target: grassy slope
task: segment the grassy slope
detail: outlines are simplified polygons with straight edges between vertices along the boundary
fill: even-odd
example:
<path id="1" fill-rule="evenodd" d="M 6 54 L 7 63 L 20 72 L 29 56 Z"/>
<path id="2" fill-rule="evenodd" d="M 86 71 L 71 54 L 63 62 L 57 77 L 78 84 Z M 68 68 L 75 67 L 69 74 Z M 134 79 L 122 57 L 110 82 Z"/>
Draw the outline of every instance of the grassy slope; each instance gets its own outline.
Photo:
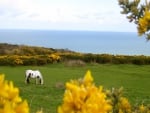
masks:
<path id="1" fill-rule="evenodd" d="M 14 81 L 15 86 L 19 87 L 20 89 L 20 93 L 21 97 L 28 100 L 31 109 L 31 113 L 33 113 L 39 109 L 43 108 L 44 113 L 56 113 L 57 106 L 61 104 L 64 91 L 64 88 L 60 87 L 56 87 L 56 85 L 60 84 L 64 83 L 63 84 L 71 79 L 77 79 L 84 76 L 84 75 L 88 69 L 90 69 L 94 78 L 96 85 L 103 85 L 105 89 L 106 88 L 111 88 L 113 87 L 118 88 L 122 86 L 124 87 L 125 96 L 128 96 L 130 101 L 135 104 L 136 103 L 141 102 L 143 99 L 145 103 L 150 103 L 150 92 L 149 88 L 150 84 L 150 65 L 143 66 L 131 65 L 108 65 L 110 64 L 102 65 L 89 65 L 82 67 L 65 67 L 64 65 L 60 64 L 52 64 L 54 65 L 40 66 L 29 66 L 15 67 L 1 66 L 0 69 L 0 73 L 4 73 L 6 75 L 6 79 Z M 25 85 L 24 82 L 24 78 L 25 70 L 28 69 L 39 69 L 42 73 L 44 77 L 45 84 L 42 86 L 33 84 L 33 80 L 30 85 Z"/>

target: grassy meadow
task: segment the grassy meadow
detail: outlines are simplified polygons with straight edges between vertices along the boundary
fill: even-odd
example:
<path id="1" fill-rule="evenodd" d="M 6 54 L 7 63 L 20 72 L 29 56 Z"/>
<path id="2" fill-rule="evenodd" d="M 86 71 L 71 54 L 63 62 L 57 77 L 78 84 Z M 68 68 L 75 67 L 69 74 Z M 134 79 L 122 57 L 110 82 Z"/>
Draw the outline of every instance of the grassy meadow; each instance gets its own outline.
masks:
<path id="1" fill-rule="evenodd" d="M 38 110 L 43 109 L 43 113 L 56 113 L 57 107 L 61 104 L 63 97 L 64 91 L 65 89 L 64 84 L 68 81 L 72 79 L 76 79 L 80 78 L 84 76 L 87 70 L 90 70 L 94 79 L 95 84 L 97 85 L 101 85 L 106 89 L 110 89 L 113 87 L 118 88 L 123 87 L 124 89 L 124 95 L 129 98 L 129 101 L 133 104 L 141 103 L 142 102 L 146 103 L 150 103 L 150 92 L 149 88 L 150 84 L 150 65 L 140 65 L 123 64 L 119 65 L 109 64 L 87 64 L 84 66 L 65 66 L 64 64 L 58 63 L 60 64 L 51 64 L 43 66 L 0 66 L 0 73 L 6 74 L 5 75 L 5 79 L 13 81 L 15 86 L 17 86 L 20 90 L 20 94 L 23 99 L 27 99 L 28 102 L 30 107 L 30 113 L 34 113 Z M 44 85 L 35 85 L 34 81 L 32 79 L 31 84 L 25 84 L 24 82 L 25 70 L 27 69 L 31 69 L 40 70 L 44 78 Z"/>

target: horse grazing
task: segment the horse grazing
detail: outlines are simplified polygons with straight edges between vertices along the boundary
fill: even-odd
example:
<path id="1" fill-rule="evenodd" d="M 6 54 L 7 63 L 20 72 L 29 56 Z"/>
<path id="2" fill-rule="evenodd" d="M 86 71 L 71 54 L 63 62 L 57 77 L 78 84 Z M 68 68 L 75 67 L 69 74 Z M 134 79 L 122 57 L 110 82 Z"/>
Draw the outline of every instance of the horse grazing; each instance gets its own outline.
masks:
<path id="1" fill-rule="evenodd" d="M 35 78 L 36 84 L 43 84 L 44 80 L 43 82 L 43 78 L 42 75 L 39 70 L 26 70 L 25 75 L 25 83 L 30 83 L 30 78 Z"/>

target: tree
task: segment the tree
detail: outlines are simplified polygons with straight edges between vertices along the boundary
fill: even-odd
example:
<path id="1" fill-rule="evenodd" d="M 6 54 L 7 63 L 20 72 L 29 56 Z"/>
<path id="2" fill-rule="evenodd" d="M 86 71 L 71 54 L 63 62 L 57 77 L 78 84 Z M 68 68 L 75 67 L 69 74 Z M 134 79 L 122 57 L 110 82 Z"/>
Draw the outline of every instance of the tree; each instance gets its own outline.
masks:
<path id="1" fill-rule="evenodd" d="M 127 0 L 118 0 L 119 4 L 122 9 L 121 14 L 124 14 L 128 16 L 126 16 L 129 20 L 129 22 L 133 22 L 137 25 L 137 29 L 139 36 L 143 36 L 144 35 L 148 41 L 149 39 L 150 41 L 150 2 L 149 2 L 146 0 L 145 1 L 145 3 L 141 3 L 141 1 L 139 0 L 131 0 L 133 1 Z"/>

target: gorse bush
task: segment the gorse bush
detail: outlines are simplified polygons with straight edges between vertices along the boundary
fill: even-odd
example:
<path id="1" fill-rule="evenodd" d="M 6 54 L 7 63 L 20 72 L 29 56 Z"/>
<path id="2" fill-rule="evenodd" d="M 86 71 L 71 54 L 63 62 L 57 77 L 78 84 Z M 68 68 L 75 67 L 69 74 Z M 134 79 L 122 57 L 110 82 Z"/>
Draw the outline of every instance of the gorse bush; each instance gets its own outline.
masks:
<path id="1" fill-rule="evenodd" d="M 88 71 L 83 79 L 79 81 L 75 80 L 71 80 L 71 81 L 66 83 L 66 88 L 64 96 L 63 103 L 62 105 L 58 107 L 58 113 L 106 113 L 110 111 L 112 107 L 109 100 L 107 100 L 107 96 L 106 95 L 104 91 L 103 93 L 103 88 L 102 86 L 98 87 L 97 88 L 93 82 L 93 79 L 91 75 L 90 71 Z"/>
<path id="2" fill-rule="evenodd" d="M 65 62 L 72 63 L 69 61 L 81 61 L 79 62 L 71 62 L 73 63 L 80 64 L 81 62 L 88 63 L 95 63 L 104 64 L 108 63 L 117 64 L 137 64 L 139 65 L 150 64 L 150 57 L 146 56 L 128 56 L 118 55 L 100 54 L 79 54 L 79 55 L 71 53 L 71 54 L 64 55 L 60 54 L 59 55 L 55 54 L 45 55 L 28 55 L 30 56 L 24 55 L 23 56 L 17 55 L 6 55 L 0 56 L 0 65 L 9 65 L 13 66 L 26 65 L 42 65 L 49 64 L 57 62 Z"/>
<path id="3" fill-rule="evenodd" d="M 117 89 L 113 88 L 110 90 L 103 88 L 103 86 L 96 86 L 93 78 L 90 71 L 87 71 L 87 72 L 84 77 L 77 80 L 71 80 L 65 83 L 65 90 L 62 102 L 57 108 L 57 113 L 150 113 L 150 106 L 146 105 L 144 105 L 144 103 L 136 105 L 136 106 L 131 105 L 129 101 L 123 94 L 123 88 Z M 4 75 L 0 75 L 0 113 L 29 113 L 30 109 L 27 101 L 22 99 L 19 95 L 19 90 L 16 86 L 15 88 L 12 81 L 10 81 L 10 82 L 4 79 Z M 36 112 L 37 113 L 43 113 L 43 112 L 42 108 L 41 110 Z"/>
<path id="4" fill-rule="evenodd" d="M 9 81 L 4 80 L 4 75 L 0 75 L 0 113 L 29 113 L 29 108 L 28 104 L 26 100 L 22 100 L 22 99 L 19 95 L 19 90 L 16 86 L 15 88 L 12 81 L 8 82 Z"/>
<path id="5" fill-rule="evenodd" d="M 28 55 L 30 56 L 24 55 L 23 56 L 17 55 L 6 55 L 0 56 L 0 65 L 10 65 L 14 66 L 21 65 L 44 65 L 50 63 L 58 62 L 62 59 L 61 58 L 59 55 L 55 54 L 51 54 L 49 55 L 33 55 L 35 56 L 30 55 L 32 56 Z"/>
<path id="6" fill-rule="evenodd" d="M 58 108 L 58 113 L 150 113 L 150 107 L 147 105 L 145 105 L 141 104 L 136 106 L 132 106 L 129 101 L 124 95 L 123 97 L 123 88 L 117 89 L 113 88 L 110 90 L 104 89 L 103 86 L 96 86 L 94 83 L 94 81 L 90 71 L 89 72 L 88 70 L 83 79 L 75 80 L 70 80 L 70 82 L 67 82 L 66 85 L 66 89 L 64 94 L 63 103 Z"/>
<path id="7" fill-rule="evenodd" d="M 140 37 L 141 36 L 143 35 L 146 36 L 147 40 L 150 40 L 150 31 L 149 33 L 150 29 L 150 2 L 147 0 L 145 0 L 145 2 L 144 4 L 142 0 L 118 0 L 118 2 L 119 4 L 122 9 L 121 13 L 126 15 L 127 17 L 128 20 L 129 18 L 129 22 L 134 22 L 137 26 L 137 31 Z"/>

